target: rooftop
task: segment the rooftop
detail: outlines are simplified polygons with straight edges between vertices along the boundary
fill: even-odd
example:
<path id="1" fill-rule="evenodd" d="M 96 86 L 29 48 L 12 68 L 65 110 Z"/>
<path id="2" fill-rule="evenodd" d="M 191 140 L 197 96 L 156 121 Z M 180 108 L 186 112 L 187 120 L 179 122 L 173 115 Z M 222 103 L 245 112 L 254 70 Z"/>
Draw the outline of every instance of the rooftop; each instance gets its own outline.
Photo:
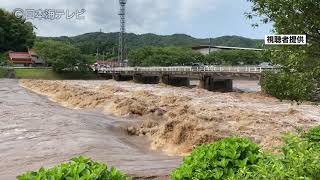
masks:
<path id="1" fill-rule="evenodd" d="M 217 49 L 232 50 L 247 50 L 258 51 L 262 51 L 265 49 L 252 48 L 236 47 L 221 46 L 217 46 L 203 45 L 198 45 L 200 46 L 196 46 L 192 47 L 193 50 L 206 49 L 210 48 Z"/>
<path id="2" fill-rule="evenodd" d="M 18 59 L 16 60 L 21 59 L 30 59 L 31 61 L 31 57 L 29 53 L 27 52 L 11 52 L 10 51 L 9 56 L 11 60 L 14 59 Z"/>

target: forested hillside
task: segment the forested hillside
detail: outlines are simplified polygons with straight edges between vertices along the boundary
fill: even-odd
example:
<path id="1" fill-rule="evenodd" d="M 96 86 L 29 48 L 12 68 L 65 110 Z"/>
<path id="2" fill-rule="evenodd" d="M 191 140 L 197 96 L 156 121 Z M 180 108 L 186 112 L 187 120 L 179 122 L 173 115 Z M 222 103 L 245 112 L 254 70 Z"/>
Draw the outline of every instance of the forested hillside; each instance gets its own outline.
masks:
<path id="1" fill-rule="evenodd" d="M 63 37 L 39 37 L 40 40 L 46 39 L 50 39 L 67 42 L 79 47 L 84 54 L 95 54 L 98 48 L 100 52 L 105 52 L 110 56 L 117 54 L 118 33 L 109 33 L 95 32 L 93 33 L 87 33 L 82 35 L 71 37 L 61 36 Z M 140 35 L 129 33 L 127 36 L 128 50 L 149 46 L 160 47 L 176 46 L 179 47 L 191 47 L 191 46 L 207 44 L 209 43 L 209 39 L 199 39 L 183 34 L 177 34 L 164 36 L 153 34 L 144 34 Z M 262 40 L 251 39 L 238 36 L 225 36 L 212 39 L 212 45 L 228 46 L 245 47 L 249 47 L 254 48 L 261 47 Z"/>

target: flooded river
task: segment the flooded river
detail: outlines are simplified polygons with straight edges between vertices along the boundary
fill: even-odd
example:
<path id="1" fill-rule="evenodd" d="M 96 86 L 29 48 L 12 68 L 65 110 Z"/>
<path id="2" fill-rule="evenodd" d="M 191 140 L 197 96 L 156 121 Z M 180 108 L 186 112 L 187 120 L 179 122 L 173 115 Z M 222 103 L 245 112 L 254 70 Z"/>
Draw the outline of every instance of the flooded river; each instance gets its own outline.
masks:
<path id="1" fill-rule="evenodd" d="M 43 166 L 48 167 L 64 162 L 75 156 L 83 155 L 115 167 L 134 177 L 140 177 L 150 179 L 157 177 L 167 179 L 171 170 L 179 166 L 182 158 L 174 155 L 187 155 L 199 144 L 214 142 L 223 138 L 235 135 L 248 138 L 257 143 L 264 149 L 273 151 L 282 143 L 281 136 L 298 128 L 306 129 L 320 124 L 320 107 L 309 102 L 297 106 L 288 101 L 281 102 L 277 99 L 261 94 L 257 81 L 234 82 L 235 92 L 228 93 L 210 92 L 199 88 L 175 87 L 160 84 L 156 85 L 138 84 L 133 82 L 99 81 L 57 81 L 35 80 L 11 80 L 1 79 L 0 84 L 0 180 L 14 179 L 18 175 L 26 171 L 36 170 Z M 164 153 L 173 155 L 168 157 Z"/>
<path id="2" fill-rule="evenodd" d="M 214 142 L 223 138 L 235 135 L 248 138 L 261 145 L 261 147 L 267 150 L 275 151 L 282 142 L 281 138 L 285 133 L 294 131 L 298 128 L 307 129 L 320 123 L 320 107 L 311 103 L 307 102 L 300 105 L 293 105 L 288 101 L 281 102 L 275 98 L 269 97 L 260 92 L 257 92 L 260 88 L 257 81 L 250 81 L 234 82 L 235 92 L 226 93 L 212 92 L 196 87 L 174 87 L 163 84 L 152 85 L 148 84 L 139 84 L 132 81 L 126 82 L 118 82 L 113 80 L 95 81 L 56 81 L 34 80 L 20 80 L 20 85 L 35 92 L 49 97 L 49 99 L 62 105 L 74 109 L 81 109 L 83 111 L 93 108 L 98 110 L 107 115 L 111 115 L 117 117 L 133 117 L 131 126 L 126 129 L 131 136 L 144 136 L 151 140 L 151 144 L 150 148 L 164 151 L 168 154 L 173 155 L 187 155 L 199 144 Z"/>
<path id="3" fill-rule="evenodd" d="M 130 175 L 137 177 L 152 177 L 157 176 L 162 177 L 168 175 L 170 171 L 178 166 L 181 162 L 181 158 L 167 156 L 158 152 L 153 152 L 148 149 L 148 141 L 142 137 L 128 136 L 122 127 L 128 124 L 129 120 L 107 116 L 95 109 L 76 110 L 63 107 L 47 99 L 47 98 L 20 87 L 17 80 L 0 79 L 0 179 L 6 180 L 15 179 L 16 176 L 26 171 L 36 170 L 43 166 L 48 167 L 64 162 L 75 156 L 82 155 L 87 156 L 93 159 L 112 165 Z"/>

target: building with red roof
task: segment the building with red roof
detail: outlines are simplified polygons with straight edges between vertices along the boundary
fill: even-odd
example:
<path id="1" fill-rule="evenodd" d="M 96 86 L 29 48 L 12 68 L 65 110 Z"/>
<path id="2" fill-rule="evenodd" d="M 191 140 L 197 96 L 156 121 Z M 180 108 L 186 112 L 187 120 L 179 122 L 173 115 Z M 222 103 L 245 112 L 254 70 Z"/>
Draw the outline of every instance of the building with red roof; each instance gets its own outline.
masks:
<path id="1" fill-rule="evenodd" d="M 45 64 L 38 56 L 38 55 L 31 51 L 27 52 L 9 52 L 9 57 L 12 63 L 16 65 L 14 66 L 24 67 L 39 66 L 43 66 Z"/>

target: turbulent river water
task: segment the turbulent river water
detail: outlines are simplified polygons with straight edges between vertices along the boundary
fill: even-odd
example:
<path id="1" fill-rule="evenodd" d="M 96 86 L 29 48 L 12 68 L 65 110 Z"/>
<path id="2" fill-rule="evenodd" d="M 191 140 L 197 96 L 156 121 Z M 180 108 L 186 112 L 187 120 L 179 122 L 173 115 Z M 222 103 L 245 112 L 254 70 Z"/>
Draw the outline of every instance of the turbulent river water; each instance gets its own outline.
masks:
<path id="1" fill-rule="evenodd" d="M 298 105 L 288 101 L 281 102 L 260 92 L 261 89 L 257 81 L 234 81 L 235 92 L 226 93 L 210 92 L 197 87 L 195 82 L 191 87 L 174 87 L 163 84 L 154 85 L 129 82 L 119 82 L 111 80 L 89 81 L 72 81 L 18 80 L 0 79 L 0 180 L 14 179 L 18 175 L 26 171 L 36 170 L 43 166 L 48 167 L 64 162 L 75 156 L 83 155 L 116 167 L 132 177 L 148 179 L 168 179 L 168 174 L 181 163 L 182 158 L 174 155 L 188 155 L 198 144 L 211 143 L 229 136 L 239 136 L 248 138 L 257 143 L 265 150 L 275 151 L 282 142 L 281 136 L 288 132 L 293 132 L 298 128 L 306 129 L 320 124 L 320 107 L 314 103 L 308 102 Z"/>
<path id="2" fill-rule="evenodd" d="M 93 109 L 77 110 L 64 107 L 47 99 L 47 98 L 20 87 L 17 80 L 0 79 L 0 179 L 6 180 L 15 179 L 16 176 L 26 171 L 36 170 L 43 166 L 50 167 L 56 164 L 64 162 L 75 156 L 83 155 L 99 161 L 104 162 L 117 168 L 134 177 L 142 177 L 147 178 L 167 176 L 171 170 L 178 166 L 181 162 L 181 157 L 168 156 L 161 153 L 149 150 L 148 145 L 148 140 L 142 137 L 128 136 L 122 127 L 130 123 L 129 120 L 104 115 L 100 111 Z"/>

